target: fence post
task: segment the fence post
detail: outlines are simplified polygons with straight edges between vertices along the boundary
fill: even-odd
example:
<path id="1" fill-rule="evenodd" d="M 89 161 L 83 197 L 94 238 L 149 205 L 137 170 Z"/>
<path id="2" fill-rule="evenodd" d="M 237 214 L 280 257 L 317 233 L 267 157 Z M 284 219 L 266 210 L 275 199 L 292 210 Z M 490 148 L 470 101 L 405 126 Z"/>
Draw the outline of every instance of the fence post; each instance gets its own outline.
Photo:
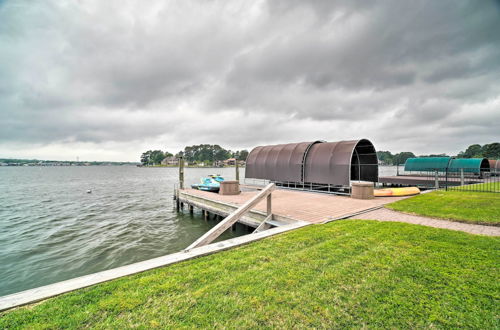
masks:
<path id="1" fill-rule="evenodd" d="M 445 191 L 448 191 L 448 168 L 446 168 L 445 171 Z"/>
<path id="2" fill-rule="evenodd" d="M 460 170 L 460 183 L 462 187 L 464 184 L 464 171 L 462 167 Z"/>
<path id="3" fill-rule="evenodd" d="M 438 172 L 436 169 L 435 174 L 435 189 L 439 189 L 439 183 Z"/>

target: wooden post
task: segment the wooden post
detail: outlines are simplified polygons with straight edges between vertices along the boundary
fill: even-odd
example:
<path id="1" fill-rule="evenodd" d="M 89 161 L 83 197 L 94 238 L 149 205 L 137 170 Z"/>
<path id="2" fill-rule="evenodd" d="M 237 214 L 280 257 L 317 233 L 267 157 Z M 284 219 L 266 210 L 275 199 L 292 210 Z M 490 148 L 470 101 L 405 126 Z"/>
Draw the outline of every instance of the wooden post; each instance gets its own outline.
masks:
<path id="1" fill-rule="evenodd" d="M 267 216 L 270 216 L 272 213 L 272 194 L 269 194 L 267 197 Z"/>
<path id="2" fill-rule="evenodd" d="M 206 245 L 210 243 L 218 237 L 226 230 L 240 219 L 244 215 L 248 212 L 255 206 L 263 199 L 270 195 L 275 188 L 274 183 L 271 183 L 240 207 L 202 236 L 188 247 L 184 250 L 187 251 L 200 246 Z"/>
<path id="3" fill-rule="evenodd" d="M 179 159 L 179 189 L 184 189 L 184 161 L 183 156 L 180 156 Z"/>
<path id="4" fill-rule="evenodd" d="M 175 188 L 174 194 L 175 196 L 176 205 L 176 209 L 178 212 L 180 208 L 179 193 L 178 188 Z"/>
<path id="5" fill-rule="evenodd" d="M 239 170 L 238 159 L 236 159 L 235 162 L 235 180 L 238 181 L 239 184 Z"/>
<path id="6" fill-rule="evenodd" d="M 192 216 L 194 212 L 194 207 L 191 205 L 189 205 L 189 212 Z"/>
<path id="7" fill-rule="evenodd" d="M 205 221 L 208 221 L 208 211 L 204 210 L 203 213 L 204 213 L 203 216 Z"/>

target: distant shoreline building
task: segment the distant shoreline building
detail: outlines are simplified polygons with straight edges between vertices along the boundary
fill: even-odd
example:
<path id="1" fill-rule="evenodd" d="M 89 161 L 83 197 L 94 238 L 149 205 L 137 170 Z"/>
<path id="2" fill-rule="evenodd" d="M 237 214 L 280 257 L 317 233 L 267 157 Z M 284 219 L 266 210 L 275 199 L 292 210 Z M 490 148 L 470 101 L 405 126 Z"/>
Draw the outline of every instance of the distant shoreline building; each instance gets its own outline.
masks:
<path id="1" fill-rule="evenodd" d="M 164 158 L 161 162 L 161 165 L 172 166 L 176 166 L 180 163 L 179 162 L 178 158 L 172 156 Z"/>

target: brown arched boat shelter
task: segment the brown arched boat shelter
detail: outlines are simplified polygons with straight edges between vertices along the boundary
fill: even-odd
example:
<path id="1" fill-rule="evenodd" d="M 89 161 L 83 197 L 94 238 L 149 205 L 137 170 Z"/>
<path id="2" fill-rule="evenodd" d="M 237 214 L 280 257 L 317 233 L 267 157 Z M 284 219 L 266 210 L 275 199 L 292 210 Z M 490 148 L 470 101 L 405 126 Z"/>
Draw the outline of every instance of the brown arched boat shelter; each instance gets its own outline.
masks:
<path id="1" fill-rule="evenodd" d="M 367 139 L 360 140 L 329 142 L 319 141 L 260 146 L 253 149 L 247 157 L 245 176 L 247 178 L 268 180 L 282 186 L 290 188 L 315 190 L 331 192 L 339 192 L 350 188 L 351 182 L 356 180 L 378 182 L 378 159 L 373 144 Z"/>

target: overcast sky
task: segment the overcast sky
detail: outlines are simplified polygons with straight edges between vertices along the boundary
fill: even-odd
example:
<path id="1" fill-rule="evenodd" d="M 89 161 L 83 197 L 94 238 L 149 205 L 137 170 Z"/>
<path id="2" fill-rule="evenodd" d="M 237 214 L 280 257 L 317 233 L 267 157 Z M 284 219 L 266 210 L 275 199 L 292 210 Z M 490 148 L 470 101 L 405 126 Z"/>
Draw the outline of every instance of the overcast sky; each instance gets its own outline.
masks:
<path id="1" fill-rule="evenodd" d="M 47 1 L 0 0 L 0 157 L 19 157 L 23 158 L 138 161 L 141 152 L 154 148 L 176 152 L 186 145 L 209 143 L 232 149 L 252 148 L 257 145 L 316 140 L 334 141 L 369 138 L 378 150 L 411 151 L 418 153 L 456 153 L 474 143 L 484 144 L 500 140 L 500 6 L 498 1 L 479 0 L 379 1 L 286 0 L 266 1 L 163 1 L 95 0 Z"/>

